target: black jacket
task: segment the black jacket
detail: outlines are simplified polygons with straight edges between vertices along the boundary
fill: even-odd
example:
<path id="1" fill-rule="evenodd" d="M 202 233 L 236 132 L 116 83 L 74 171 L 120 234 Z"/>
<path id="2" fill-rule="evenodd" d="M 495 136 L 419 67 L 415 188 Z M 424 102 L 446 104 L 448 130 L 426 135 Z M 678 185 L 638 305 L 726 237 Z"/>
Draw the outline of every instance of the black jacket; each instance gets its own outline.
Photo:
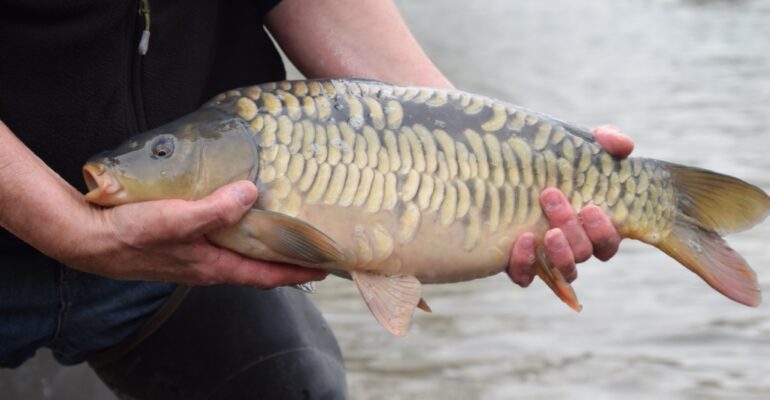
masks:
<path id="1" fill-rule="evenodd" d="M 146 21 L 140 13 L 141 0 L 0 0 L 0 117 L 20 139 L 51 167 L 77 188 L 84 190 L 80 168 L 91 155 L 113 147 L 127 137 L 169 121 L 194 110 L 217 93 L 240 86 L 283 79 L 285 72 L 279 56 L 262 25 L 264 15 L 280 0 L 150 0 L 150 41 L 146 55 L 139 55 L 138 46 Z M 0 249 L 20 245 L 19 241 L 0 228 Z"/>

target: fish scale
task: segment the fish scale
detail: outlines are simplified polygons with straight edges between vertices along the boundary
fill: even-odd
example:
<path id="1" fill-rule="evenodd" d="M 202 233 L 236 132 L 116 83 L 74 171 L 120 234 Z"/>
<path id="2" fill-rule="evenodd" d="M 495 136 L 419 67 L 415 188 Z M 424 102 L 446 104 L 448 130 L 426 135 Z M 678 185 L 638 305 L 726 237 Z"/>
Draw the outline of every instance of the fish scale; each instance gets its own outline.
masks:
<path id="1" fill-rule="evenodd" d="M 546 186 L 561 189 L 575 211 L 592 202 L 606 211 L 621 236 L 641 240 L 663 250 L 729 298 L 755 307 L 761 295 L 752 269 L 719 235 L 747 229 L 770 214 L 770 198 L 761 190 L 738 179 L 709 171 L 643 158 L 617 160 L 601 149 L 587 130 L 511 104 L 465 92 L 435 88 L 402 87 L 374 81 L 335 79 L 279 82 L 226 91 L 194 113 L 129 140 L 114 151 L 96 156 L 83 167 L 89 190 L 85 200 L 104 206 L 167 198 L 197 199 L 236 179 L 254 180 L 260 192 L 258 203 L 235 224 L 205 234 L 212 243 L 253 258 L 324 269 L 354 280 L 376 319 L 393 334 L 405 335 L 415 307 L 430 310 L 421 295 L 421 284 L 457 282 L 496 274 L 506 269 L 515 239 L 523 232 L 533 232 L 537 242 L 536 274 L 566 303 L 575 309 L 581 308 L 570 284 L 545 258 L 543 240 L 548 225 L 540 205 L 540 194 Z"/>
<path id="2" fill-rule="evenodd" d="M 547 186 L 559 187 L 576 210 L 591 202 L 608 211 L 616 225 L 649 231 L 651 235 L 665 235 L 671 227 L 666 204 L 672 190 L 663 179 L 654 178 L 659 171 L 637 159 L 615 160 L 599 149 L 587 132 L 528 110 L 480 96 L 457 91 L 414 88 L 393 88 L 379 82 L 329 81 L 283 82 L 279 85 L 262 85 L 229 92 L 215 99 L 208 105 L 226 109 L 251 123 L 260 111 L 276 122 L 251 124 L 262 148 L 261 168 L 268 175 L 260 174 L 262 207 L 297 216 L 303 207 L 272 200 L 286 197 L 285 188 L 275 193 L 275 185 L 286 183 L 272 176 L 290 173 L 292 193 L 307 193 L 301 204 L 323 203 L 330 206 L 355 207 L 352 195 L 356 194 L 358 207 L 370 213 L 393 209 L 400 209 L 398 232 L 388 232 L 390 237 L 413 238 L 414 219 L 438 218 L 442 225 L 459 224 L 463 229 L 463 251 L 470 251 L 482 243 L 477 236 L 503 231 L 515 233 L 523 220 L 532 225 L 530 230 L 546 224 L 534 195 Z M 294 142 L 301 124 L 303 145 L 290 148 L 280 145 Z M 637 186 L 643 194 L 651 184 L 656 186 L 655 196 L 638 196 Z M 297 180 L 301 170 L 311 170 L 303 184 Z M 307 160 L 314 156 L 316 163 L 308 166 L 301 162 L 300 153 Z M 318 112 L 316 104 L 330 104 L 327 112 Z M 494 245 L 504 251 L 513 244 Z M 479 190 L 479 178 L 487 187 Z"/>

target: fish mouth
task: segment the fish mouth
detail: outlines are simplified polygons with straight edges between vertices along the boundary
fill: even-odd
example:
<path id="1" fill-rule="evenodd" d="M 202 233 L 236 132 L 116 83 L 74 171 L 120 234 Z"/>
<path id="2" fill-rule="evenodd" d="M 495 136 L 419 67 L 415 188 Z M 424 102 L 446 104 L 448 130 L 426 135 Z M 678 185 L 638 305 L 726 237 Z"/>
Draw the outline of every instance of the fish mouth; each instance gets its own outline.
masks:
<path id="1" fill-rule="evenodd" d="M 121 200 L 123 192 L 123 187 L 119 181 L 111 174 L 107 170 L 104 165 L 97 163 L 89 163 L 84 166 L 82 171 L 85 182 L 90 191 L 84 195 L 85 200 L 91 203 L 103 206 L 113 206 L 124 203 Z"/>

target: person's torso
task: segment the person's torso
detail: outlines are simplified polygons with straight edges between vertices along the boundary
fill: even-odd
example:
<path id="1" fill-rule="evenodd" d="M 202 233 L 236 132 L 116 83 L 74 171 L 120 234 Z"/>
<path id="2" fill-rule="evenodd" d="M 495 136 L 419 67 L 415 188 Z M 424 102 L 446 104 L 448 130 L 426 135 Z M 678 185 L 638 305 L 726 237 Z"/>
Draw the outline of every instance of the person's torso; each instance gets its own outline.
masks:
<path id="1" fill-rule="evenodd" d="M 279 0 L 174 0 L 150 1 L 150 38 L 147 54 L 139 55 L 138 45 L 147 21 L 140 12 L 142 0 L 78 0 L 63 2 L 28 0 L 0 0 L 0 117 L 27 146 L 70 183 L 83 190 L 81 166 L 91 155 L 114 146 L 130 136 L 174 119 L 191 111 L 216 94 L 229 89 L 256 83 L 283 79 L 285 74 L 280 57 L 262 26 L 263 15 Z M 0 249 L 19 245 L 19 241 L 0 228 Z"/>

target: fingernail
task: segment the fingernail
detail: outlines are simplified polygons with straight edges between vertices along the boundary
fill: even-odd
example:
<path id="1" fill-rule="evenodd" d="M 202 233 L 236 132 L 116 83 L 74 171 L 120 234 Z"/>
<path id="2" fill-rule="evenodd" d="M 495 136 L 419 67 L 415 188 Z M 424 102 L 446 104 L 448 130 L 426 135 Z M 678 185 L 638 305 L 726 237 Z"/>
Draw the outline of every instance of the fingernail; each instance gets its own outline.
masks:
<path id="1" fill-rule="evenodd" d="M 561 206 L 561 202 L 559 198 L 556 194 L 552 193 L 549 192 L 545 197 L 544 199 L 546 211 L 556 211 Z"/>
<path id="2" fill-rule="evenodd" d="M 609 136 L 618 139 L 622 139 L 626 136 L 625 135 L 618 131 L 611 131 L 610 133 L 609 131 Z"/>

